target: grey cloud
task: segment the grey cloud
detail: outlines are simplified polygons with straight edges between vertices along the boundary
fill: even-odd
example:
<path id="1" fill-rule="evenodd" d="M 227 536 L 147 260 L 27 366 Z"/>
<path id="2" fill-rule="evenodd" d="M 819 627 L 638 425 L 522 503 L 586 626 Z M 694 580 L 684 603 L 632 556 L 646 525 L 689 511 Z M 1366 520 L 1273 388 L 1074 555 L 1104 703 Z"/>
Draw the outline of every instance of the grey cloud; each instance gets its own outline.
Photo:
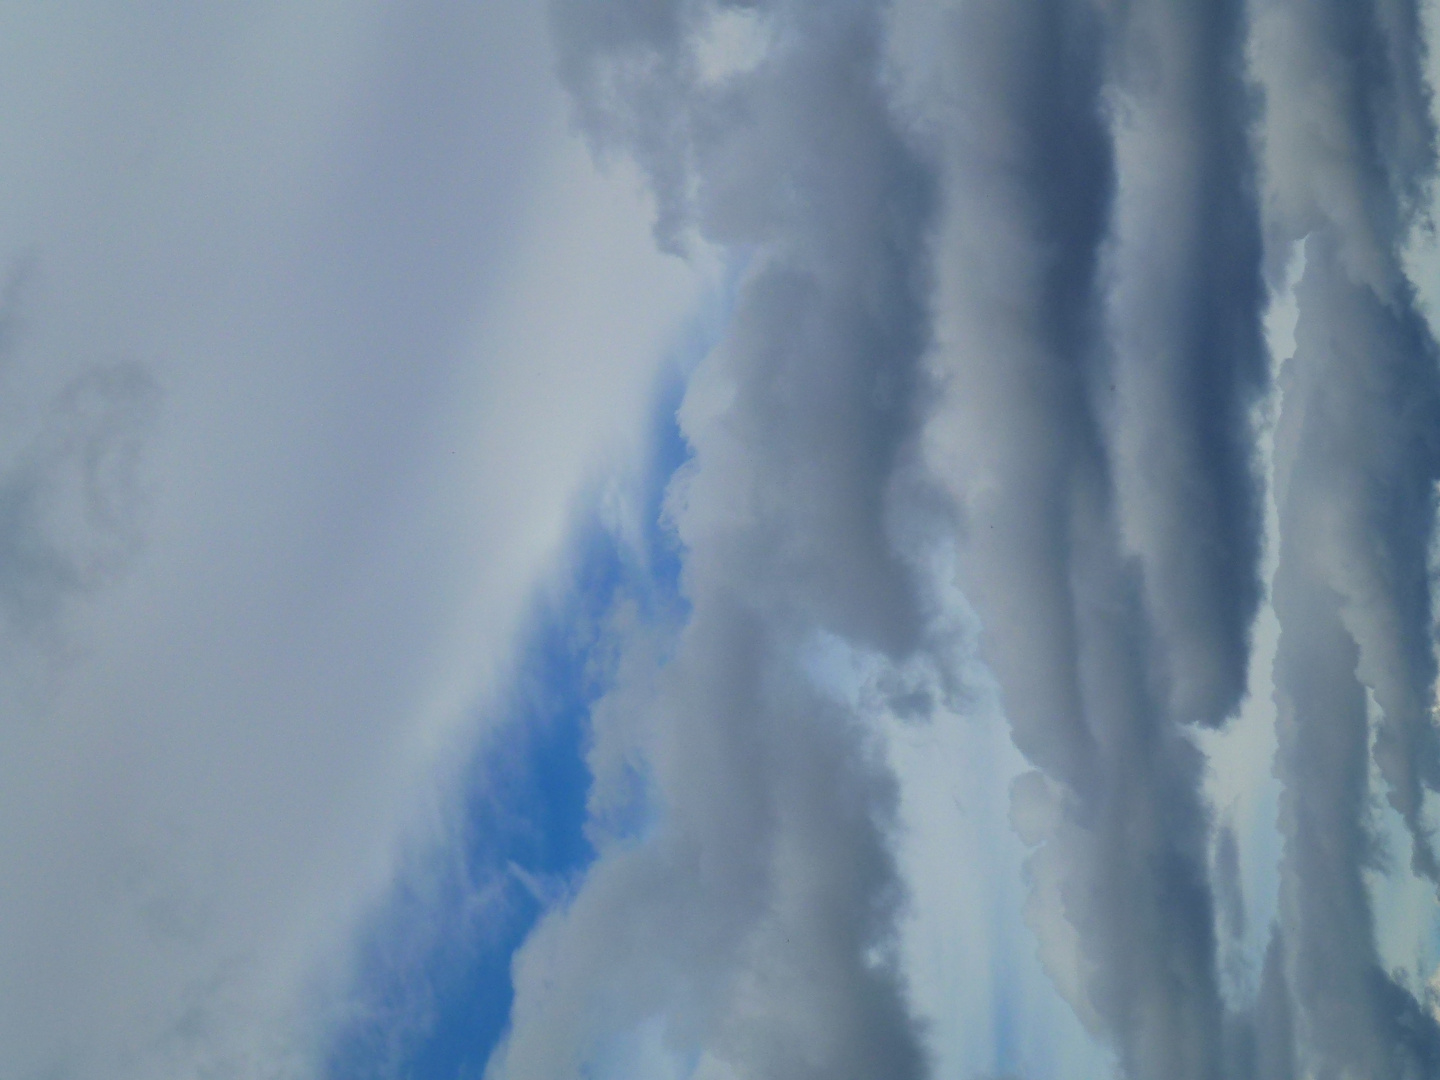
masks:
<path id="1" fill-rule="evenodd" d="M 645 163 L 658 204 L 655 232 L 663 247 L 675 248 L 686 217 L 689 173 L 689 109 L 672 107 L 686 100 L 688 84 L 695 74 L 686 62 L 686 32 L 697 30 L 701 7 L 669 0 L 650 0 L 602 5 L 585 3 L 580 0 L 560 0 L 549 5 L 552 33 L 557 45 L 557 71 L 570 96 L 579 126 L 602 153 L 636 153 Z"/>
<path id="2" fill-rule="evenodd" d="M 552 7 L 565 73 L 586 122 L 636 155 L 662 198 L 661 230 L 753 245 L 750 262 L 726 336 L 693 375 L 679 418 L 695 456 L 670 492 L 670 513 L 685 548 L 682 586 L 694 609 L 671 660 L 596 711 L 596 765 L 643 755 L 662 816 L 653 837 L 609 844 L 572 901 L 550 917 L 517 957 L 513 1030 L 492 1069 L 515 1080 L 574 1075 L 601 1052 L 602 1035 L 660 1016 L 675 1053 L 699 1057 L 699 1075 L 773 1077 L 922 1076 L 925 1056 L 895 963 L 894 922 L 903 897 L 891 852 L 896 790 L 865 720 L 809 683 L 802 651 L 821 633 L 902 659 L 924 643 L 927 619 L 912 570 L 896 551 L 889 522 L 910 457 L 926 327 L 924 235 L 931 216 L 930 178 L 895 128 L 880 80 L 882 27 L 875 4 L 776 3 L 756 9 L 774 28 L 771 51 L 752 71 L 711 89 L 693 77 L 690 56 L 706 4 L 557 4 Z M 614 790 L 602 770 L 596 790 Z"/>
<path id="3" fill-rule="evenodd" d="M 1223 928 L 1228 937 L 1237 938 L 1243 936 L 1245 927 L 1245 909 L 1240 877 L 1240 861 L 1238 843 L 1233 826 L 1227 825 L 1218 830 L 1214 851 L 1212 872 L 1215 882 L 1217 902 Z"/>
<path id="4" fill-rule="evenodd" d="M 1272 927 L 1272 934 L 1265 954 L 1258 991 L 1251 1008 L 1245 1012 L 1231 1015 L 1227 1033 L 1228 1076 L 1266 1080 L 1294 1080 L 1298 1076 L 1294 1032 L 1293 1003 L 1286 975 L 1285 933 L 1278 927 Z"/>
<path id="5" fill-rule="evenodd" d="M 998 677 L 1018 745 L 1050 779 L 1017 790 L 1016 814 L 1038 825 L 1030 920 L 1053 978 L 1133 1077 L 1218 1077 L 1226 1067 L 1226 1019 L 1219 994 L 1202 763 L 1184 725 L 1222 723 L 1242 694 L 1258 587 L 1259 518 L 1252 415 L 1268 378 L 1259 325 L 1263 293 L 1241 11 L 1237 5 L 1125 5 L 1103 14 L 1083 3 L 898 4 L 884 14 L 893 43 L 882 72 L 907 131 L 901 139 L 875 86 L 876 14 L 864 4 L 757 6 L 776 34 L 769 54 L 745 77 L 708 90 L 695 85 L 693 48 L 707 5 L 553 5 L 563 76 L 598 144 L 632 151 L 652 176 L 663 242 L 679 243 L 688 227 L 723 243 L 759 246 L 727 340 L 695 375 L 681 419 L 698 456 L 673 495 L 695 617 L 657 701 L 642 701 L 671 834 L 601 864 L 568 911 L 553 918 L 516 966 L 521 992 L 504 1068 L 539 1076 L 574 1068 L 603 1024 L 580 988 L 604 966 L 657 964 L 633 941 L 570 968 L 558 959 L 581 941 L 612 940 L 622 911 L 671 904 L 698 855 L 663 854 L 673 844 L 725 851 L 737 829 L 750 849 L 784 841 L 801 823 L 754 821 L 689 778 L 718 732 L 771 715 L 787 663 L 808 630 L 821 629 L 898 658 L 924 643 L 924 602 L 893 544 L 918 506 L 897 503 L 913 446 L 954 496 L 961 536 L 961 584 L 984 622 L 983 653 Z M 713 1002 L 690 1037 L 762 1072 L 773 1063 Z M 740 806 L 769 806 L 763 749 L 724 770 Z M 752 975 L 743 918 L 697 968 Z M 784 876 L 736 862 L 728 873 L 749 903 L 784 891 Z M 651 920 L 669 927 L 717 919 L 698 895 Z M 566 1057 L 543 1057 L 536 1032 L 580 1029 Z M 881 866 L 851 886 L 852 905 L 892 888 Z M 796 987 L 772 1023 L 800 1023 L 809 991 Z M 565 979 L 563 1018 L 546 1010 L 539 987 Z M 738 620 L 773 660 L 735 653 Z M 926 371 L 909 359 L 926 347 L 929 315 L 939 344 Z M 933 197 L 945 208 L 938 230 L 926 240 Z M 638 877 L 666 900 L 637 901 Z M 877 834 L 860 831 L 847 841 L 865 851 Z"/>
<path id="6" fill-rule="evenodd" d="M 1440 1031 L 1409 994 L 1382 970 L 1376 954 L 1372 913 L 1362 873 L 1375 857 L 1366 823 L 1368 726 L 1364 690 L 1353 675 L 1359 654 L 1341 616 L 1339 598 L 1285 550 L 1276 582 L 1276 609 L 1284 628 L 1276 663 L 1280 747 L 1276 768 L 1287 784 L 1282 800 L 1282 825 L 1286 839 L 1280 906 L 1287 931 L 1288 981 L 1296 1005 L 1295 1032 L 1298 1059 L 1307 1073 L 1322 1077 L 1356 1075 L 1410 1080 L 1433 1075 L 1440 1064 Z"/>
<path id="7" fill-rule="evenodd" d="M 326 1027 L 343 1007 L 349 952 L 367 906 L 390 882 L 401 837 L 421 831 L 500 678 L 531 591 L 564 540 L 569 499 L 624 448 L 678 324 L 695 302 L 701 278 L 652 251 L 639 199 L 595 174 L 566 128 L 538 4 L 347 3 L 192 9 L 182 20 L 105 4 L 0 10 L 0 143 L 0 255 L 35 250 L 42 273 L 20 293 L 12 362 L 0 375 L 0 873 L 0 1074 L 25 1077 L 313 1076 L 324 1063 Z M 19 634 L 48 647 L 48 624 L 67 648 L 51 679 Z M 152 389 L 117 357 L 140 357 L 166 392 L 157 423 Z"/>
<path id="8" fill-rule="evenodd" d="M 1099 26 L 1079 8 L 1053 18 L 1043 5 L 982 3 L 937 10 L 913 4 L 917 56 L 903 56 L 904 68 L 934 75 L 901 93 L 923 138 L 933 139 L 944 179 L 947 222 L 938 236 L 937 379 L 943 391 L 928 433 L 936 468 L 958 494 L 967 563 L 965 593 L 983 614 L 987 659 L 1003 687 L 1018 744 L 1034 762 L 1078 788 L 1093 783 L 1095 743 L 1078 702 L 1078 631 L 1069 598 L 1071 518 L 1081 512 L 1071 494 L 1097 472 L 1098 434 L 1083 408 L 1090 357 L 1083 346 L 1095 319 L 1091 292 L 1113 176 L 1099 110 Z"/>
<path id="9" fill-rule="evenodd" d="M 1368 773 L 1371 739 L 1368 692 L 1381 712 L 1373 754 L 1393 805 L 1412 834 L 1414 871 L 1436 881 L 1434 844 L 1422 816 L 1424 793 L 1438 787 L 1440 752 L 1432 712 L 1436 677 L 1428 554 L 1434 527 L 1434 484 L 1440 473 L 1440 357 L 1405 277 L 1401 253 L 1436 164 L 1417 4 L 1403 2 L 1298 4 L 1276 0 L 1255 5 L 1258 67 L 1268 95 L 1265 148 L 1274 264 L 1303 239 L 1306 269 L 1297 290 L 1296 354 L 1285 366 L 1276 442 L 1276 491 L 1282 525 L 1274 604 L 1282 628 L 1275 669 L 1284 845 L 1280 899 L 1285 937 L 1284 971 L 1294 1002 L 1295 1060 L 1307 1075 L 1391 1078 L 1434 1076 L 1440 1066 L 1440 1028 L 1414 995 L 1381 967 L 1364 870 L 1376 864 Z"/>
<path id="10" fill-rule="evenodd" d="M 4 586 L 0 588 L 12 624 L 22 629 L 47 620 L 67 595 L 86 591 L 121 569 L 140 541 L 142 493 L 138 485 L 137 462 L 142 439 L 158 404 L 158 387 L 145 369 L 132 363 L 89 369 L 70 382 L 49 409 L 38 434 L 0 478 Z"/>
<path id="11" fill-rule="evenodd" d="M 695 233 L 753 258 L 726 339 L 693 375 L 680 421 L 696 455 L 670 494 L 694 616 L 672 658 L 624 686 L 596 715 L 597 791 L 616 789 L 605 763 L 645 758 L 665 813 L 657 834 L 637 844 L 614 839 L 578 895 L 549 919 L 518 958 L 515 1027 L 495 1071 L 518 1078 L 570 1075 L 597 1054 L 605 1033 L 662 1015 L 673 1050 L 700 1054 L 700 1076 L 923 1069 L 922 1042 L 884 948 L 900 900 L 890 847 L 895 793 L 860 716 L 811 687 L 797 668 L 808 634 L 829 633 L 902 666 L 921 651 L 946 667 L 916 549 L 948 533 L 1017 745 L 1036 768 L 1012 789 L 1012 822 L 1033 850 L 1027 918 L 1052 981 L 1133 1080 L 1433 1075 L 1436 1023 L 1379 961 L 1363 871 L 1370 862 L 1367 687 L 1383 714 L 1374 751 L 1392 803 L 1415 836 L 1415 869 L 1437 876 L 1421 811 L 1439 779 L 1429 574 L 1437 445 L 1436 353 L 1398 255 L 1434 172 L 1414 3 L 971 1 L 813 4 L 553 2 L 561 76 L 597 149 L 638 159 L 657 197 L 660 242 L 681 249 Z M 1195 728 L 1224 726 L 1245 694 L 1264 540 L 1257 442 L 1270 371 L 1261 325 L 1269 281 L 1308 234 L 1296 357 L 1285 371 L 1275 462 L 1281 534 L 1274 604 L 1283 630 L 1275 670 L 1285 851 L 1278 920 L 1254 1001 L 1227 1000 L 1247 913 L 1235 835 L 1212 822 Z M 696 42 L 716 10 L 742 8 L 767 26 L 770 48 L 751 69 L 712 85 L 700 78 Z"/>
<path id="12" fill-rule="evenodd" d="M 929 422 L 929 446 L 963 513 L 961 583 L 984 622 L 983 642 L 1020 747 L 1049 779 L 1018 786 L 1013 811 L 1032 839 L 1030 920 L 1050 974 L 1091 1028 L 1114 1044 L 1126 1076 L 1334 1075 L 1419 1076 L 1432 1069 L 1433 1021 L 1377 963 L 1365 884 L 1368 729 L 1360 676 L 1383 712 L 1375 753 L 1394 805 L 1415 835 L 1415 869 L 1435 876 L 1420 808 L 1435 774 L 1434 669 L 1427 556 L 1434 524 L 1436 356 L 1398 257 L 1432 167 L 1416 8 L 1406 5 L 1048 4 L 899 5 L 901 99 L 941 164 L 945 220 L 938 236 L 937 360 L 944 393 Z M 1255 1008 L 1227 1015 L 1218 998 L 1215 916 L 1233 932 L 1242 908 L 1235 873 L 1208 865 L 1211 826 L 1187 724 L 1223 724 L 1244 692 L 1261 539 L 1254 417 L 1268 381 L 1261 332 L 1263 250 L 1251 136 L 1258 103 L 1245 67 L 1253 43 L 1267 97 L 1263 139 L 1271 251 L 1308 233 L 1310 265 L 1300 293 L 1300 350 L 1287 372 L 1276 454 L 1282 538 L 1277 607 L 1286 634 L 1276 672 L 1288 841 L 1282 897 L 1284 947 L 1271 951 Z"/>
<path id="13" fill-rule="evenodd" d="M 137 552 L 142 537 L 144 496 L 139 480 L 139 455 L 160 403 L 159 387 L 147 369 L 134 361 L 81 365 L 50 401 L 34 400 L 34 392 L 8 370 L 24 345 L 25 303 L 39 261 L 33 256 L 17 261 L 0 302 L 0 391 L 4 391 L 9 431 L 0 452 L 0 626 L 13 638 L 35 644 L 53 636 L 65 605 L 113 578 Z M 49 358 L 53 367 L 65 370 L 64 358 Z"/>
<path id="14" fill-rule="evenodd" d="M 1307 267 L 1298 295 L 1302 304 L 1297 353 L 1284 372 L 1284 408 L 1276 444 L 1284 450 L 1286 469 L 1279 479 L 1295 537 L 1294 557 L 1316 571 L 1316 583 L 1341 595 L 1342 615 L 1360 650 L 1357 674 L 1372 691 L 1383 714 L 1374 753 L 1390 790 L 1389 798 L 1415 836 L 1415 869 L 1434 879 L 1438 870 L 1421 814 L 1423 793 L 1440 783 L 1440 749 L 1432 719 L 1435 666 L 1430 630 L 1432 620 L 1428 560 L 1436 477 L 1440 477 L 1440 382 L 1436 374 L 1437 350 L 1410 297 L 1397 311 L 1337 266 L 1337 249 L 1330 234 L 1318 231 L 1306 241 Z"/>
<path id="15" fill-rule="evenodd" d="M 29 286 L 35 275 L 36 260 L 33 253 L 28 257 L 16 260 L 6 275 L 3 290 L 0 290 L 0 371 L 8 367 L 24 326 L 23 303 Z"/>
<path id="16" fill-rule="evenodd" d="M 1218 965 L 1228 1001 L 1239 997 L 1239 990 L 1246 985 L 1251 974 L 1251 963 L 1244 950 L 1247 921 L 1247 911 L 1243 883 L 1239 841 L 1233 823 L 1225 822 L 1217 828 L 1213 844 L 1210 871 L 1214 891 L 1219 952 Z"/>
<path id="17" fill-rule="evenodd" d="M 1268 207 L 1269 263 L 1275 278 L 1282 274 L 1290 242 L 1320 227 L 1334 229 L 1345 269 L 1356 280 L 1387 296 L 1403 279 L 1394 248 L 1424 204 L 1434 151 L 1423 65 L 1425 52 L 1419 4 L 1409 0 L 1366 0 L 1362 2 L 1250 0 L 1254 47 L 1265 92 L 1264 152 Z"/>
<path id="18" fill-rule="evenodd" d="M 1221 1077 L 1226 1067 L 1200 755 L 1185 732 L 1187 722 L 1221 723 L 1239 701 L 1256 598 L 1259 539 L 1249 413 L 1265 383 L 1259 336 L 1258 228 L 1244 128 L 1248 97 L 1242 78 L 1243 26 L 1234 6 L 1130 3 L 1102 12 L 1087 4 L 971 3 L 941 8 L 910 4 L 906 66 L 922 73 L 903 96 L 943 166 L 946 221 L 938 235 L 937 367 L 945 389 L 927 426 L 934 467 L 949 483 L 963 514 L 960 583 L 983 621 L 982 651 L 997 676 L 1017 744 L 1049 779 L 1017 788 L 1013 810 L 1032 830 L 1030 922 L 1049 973 L 1093 1032 L 1113 1046 L 1127 1077 Z M 1043 790 L 1048 809 L 1028 805 Z"/>
<path id="19" fill-rule="evenodd" d="M 1112 77 L 1105 91 L 1117 153 L 1117 190 L 1102 274 L 1112 395 L 1100 392 L 1102 414 L 1107 414 L 1122 537 L 1142 565 L 1147 606 L 1159 643 L 1170 716 L 1179 721 L 1218 726 L 1236 711 L 1245 689 L 1251 624 L 1259 602 L 1260 487 L 1254 450 L 1256 409 L 1268 382 L 1269 360 L 1260 326 L 1266 295 L 1261 273 L 1261 233 L 1249 125 L 1259 102 L 1245 72 L 1246 23 L 1243 0 L 1220 0 L 1212 3 L 1117 4 L 1110 21 Z"/>

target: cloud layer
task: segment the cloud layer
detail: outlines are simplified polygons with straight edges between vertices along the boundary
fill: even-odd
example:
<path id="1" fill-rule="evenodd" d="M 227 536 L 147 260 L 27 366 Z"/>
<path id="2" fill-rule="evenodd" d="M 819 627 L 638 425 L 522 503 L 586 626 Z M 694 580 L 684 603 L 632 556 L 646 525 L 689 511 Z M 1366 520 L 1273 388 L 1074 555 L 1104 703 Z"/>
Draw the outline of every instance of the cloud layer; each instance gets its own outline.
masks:
<path id="1" fill-rule="evenodd" d="M 1434 200 L 1436 133 L 1420 0 L 557 0 L 456 6 L 410 0 L 155 18 L 100 6 L 0 13 L 0 267 L 0 881 L 0 1072 L 20 1077 L 405 1075 L 487 1053 L 490 1080 L 1022 1077 L 1026 1080 L 1418 1080 L 1440 1075 L 1434 528 L 1440 465 L 1440 357 L 1415 254 Z M 553 802 L 574 858 L 529 868 L 495 854 L 496 881 L 469 879 L 476 831 L 507 845 L 500 766 L 544 734 L 499 725 L 538 618 L 565 667 L 544 690 L 573 697 Z M 412 1069 L 408 1005 L 369 1024 L 371 959 L 391 948 L 418 1001 L 439 981 L 423 968 L 477 928 L 499 887 L 525 889 L 538 920 L 513 955 L 487 954 L 485 1032 L 503 1031 Z M 535 601 L 598 528 L 610 530 L 595 595 Z M 683 363 L 672 447 L 644 433 L 687 326 L 705 345 Z M 637 496 L 624 475 L 647 455 L 665 459 L 664 492 Z M 1256 823 L 1257 793 L 1272 745 L 1276 821 Z M 1294 314 L 1294 354 L 1277 344 L 1275 312 Z"/>
<path id="2" fill-rule="evenodd" d="M 1414 872 L 1434 878 L 1423 799 L 1434 783 L 1434 659 L 1428 561 L 1433 521 L 1436 350 L 1402 263 L 1434 166 L 1420 11 L 1406 4 L 989 2 L 777 3 L 552 4 L 563 79 L 597 148 L 639 160 L 660 200 L 659 241 L 680 250 L 692 234 L 745 252 L 750 265 L 725 339 L 694 374 L 680 418 L 696 455 L 671 493 L 693 615 L 671 658 L 595 715 L 597 749 L 645 763 L 662 810 L 655 834 L 615 845 L 518 958 L 515 1026 L 496 1075 L 563 1076 L 600 1057 L 607 1033 L 657 1023 L 682 1075 L 909 1074 L 925 1062 L 925 1035 L 905 1021 L 903 982 L 872 1002 L 902 881 L 889 861 L 887 770 L 861 753 L 892 715 L 942 722 L 976 669 L 935 555 L 948 549 L 1016 744 L 1035 768 L 1013 785 L 1010 817 L 1031 854 L 1027 919 L 1052 982 L 1126 1077 L 1422 1076 L 1433 1070 L 1437 1029 L 1417 989 L 1386 975 L 1375 946 L 1370 890 L 1371 711 L 1375 768 L 1412 838 Z M 1279 509 L 1276 688 L 1284 850 L 1277 921 L 1254 993 L 1238 993 L 1224 968 L 1247 928 L 1239 844 L 1210 803 L 1199 733 L 1232 723 L 1247 692 L 1266 541 L 1263 439 L 1271 394 L 1278 395 L 1274 495 Z M 1306 239 L 1295 356 L 1273 389 L 1264 318 L 1298 241 Z M 872 656 L 871 693 L 825 701 L 825 678 L 796 660 L 805 641 L 825 639 Z M 807 851 L 825 895 L 806 893 L 780 855 L 795 844 Z M 847 830 L 833 800 L 841 787 L 870 809 Z M 839 846 L 866 872 L 831 878 L 824 855 Z M 801 804 L 833 824 L 814 834 Z M 723 858 L 738 835 L 748 862 Z"/>
<path id="3" fill-rule="evenodd" d="M 497 690 L 533 590 L 564 542 L 573 500 L 607 461 L 626 456 L 673 336 L 701 297 L 704 275 L 654 251 L 633 172 L 600 177 L 566 126 L 541 12 L 526 4 L 475 10 L 422 2 L 157 14 L 84 4 L 0 12 L 0 142 L 0 273 L 7 282 L 0 364 L 0 1000 L 0 1074 L 17 1077 L 314 1076 L 362 914 L 393 878 L 401 837 L 428 827 L 427 807 L 476 737 L 476 713 Z"/>

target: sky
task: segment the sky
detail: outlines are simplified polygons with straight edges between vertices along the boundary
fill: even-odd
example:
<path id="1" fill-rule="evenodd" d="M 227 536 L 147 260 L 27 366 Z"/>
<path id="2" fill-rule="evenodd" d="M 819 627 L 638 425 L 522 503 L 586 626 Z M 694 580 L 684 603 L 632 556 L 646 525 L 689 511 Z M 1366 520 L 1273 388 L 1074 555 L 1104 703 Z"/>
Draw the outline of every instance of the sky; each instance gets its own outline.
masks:
<path id="1" fill-rule="evenodd" d="M 47 1080 L 1427 1080 L 1440 1071 L 1440 724 L 1437 718 L 1440 252 L 1436 226 L 1440 3 L 1405 0 L 330 0 L 240 5 L 0 2 L 0 1001 L 0 1077 Z"/>

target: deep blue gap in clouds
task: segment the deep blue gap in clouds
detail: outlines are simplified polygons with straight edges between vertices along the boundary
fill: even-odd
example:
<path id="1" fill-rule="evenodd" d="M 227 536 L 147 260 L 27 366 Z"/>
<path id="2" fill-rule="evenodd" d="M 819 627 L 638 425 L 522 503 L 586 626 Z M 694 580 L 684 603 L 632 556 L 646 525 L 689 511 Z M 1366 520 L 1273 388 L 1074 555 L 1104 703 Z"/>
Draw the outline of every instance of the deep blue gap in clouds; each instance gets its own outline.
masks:
<path id="1" fill-rule="evenodd" d="M 642 552 L 628 551 L 593 512 L 583 521 L 571 546 L 568 577 L 556 600 L 539 606 L 524 646 L 500 730 L 466 771 L 462 871 L 441 869 L 440 879 L 417 886 L 403 882 L 363 944 L 356 1013 L 342 1025 L 327 1057 L 326 1074 L 336 1080 L 392 1076 L 422 1080 L 479 1077 L 507 1026 L 513 995 L 509 962 L 546 908 L 573 886 L 595 857 L 584 830 L 590 777 L 586 759 L 590 708 L 608 687 L 598 649 L 602 622 L 618 599 L 630 600 L 647 623 L 681 624 L 688 613 L 679 590 L 681 560 L 678 542 L 662 523 L 663 501 L 670 479 L 690 454 L 675 418 L 685 383 L 678 369 L 661 389 L 652 419 L 642 503 Z M 684 352 L 705 347 L 697 339 Z"/>
<path id="2" fill-rule="evenodd" d="M 524 641 L 502 722 L 467 770 L 460 866 L 404 873 L 362 942 L 351 1007 L 334 1029 L 323 1071 L 333 1080 L 468 1080 L 479 1077 L 506 1030 L 513 998 L 510 961 L 546 909 L 579 881 L 595 856 L 585 832 L 590 775 L 586 761 L 590 708 L 608 688 L 598 629 L 617 599 L 629 600 L 646 623 L 680 628 L 689 616 L 680 587 L 682 551 L 662 519 L 669 481 L 692 455 L 676 419 L 691 371 L 720 340 L 751 258 L 749 251 L 731 251 L 720 284 L 683 330 L 649 416 L 640 509 L 640 552 L 631 551 L 605 527 L 597 505 L 582 519 L 573 539 L 556 601 L 539 605 Z M 650 825 L 641 776 L 635 806 L 625 822 L 640 833 Z"/>

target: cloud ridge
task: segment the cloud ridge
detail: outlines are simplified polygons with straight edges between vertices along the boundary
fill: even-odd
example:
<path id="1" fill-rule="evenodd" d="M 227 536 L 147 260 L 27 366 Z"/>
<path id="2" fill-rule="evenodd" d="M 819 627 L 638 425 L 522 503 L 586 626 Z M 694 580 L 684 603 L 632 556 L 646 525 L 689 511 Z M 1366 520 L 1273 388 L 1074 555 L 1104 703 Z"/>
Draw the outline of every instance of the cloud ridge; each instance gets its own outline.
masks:
<path id="1" fill-rule="evenodd" d="M 616 1041 L 656 1032 L 680 1074 L 709 1077 L 922 1077 L 926 1056 L 896 963 L 895 919 L 903 901 L 892 845 L 897 793 L 874 728 L 805 673 L 804 652 L 821 633 L 900 659 L 924 647 L 928 617 L 913 569 L 897 552 L 889 522 L 911 456 L 927 331 L 925 238 L 932 211 L 931 177 L 897 130 L 882 83 L 883 25 L 874 3 L 717 5 L 763 23 L 765 51 L 719 79 L 697 60 L 712 5 L 667 2 L 603 5 L 558 0 L 552 7 L 563 75 L 585 129 L 604 152 L 626 151 L 644 166 L 658 199 L 658 237 L 677 250 L 699 239 L 745 252 L 748 264 L 725 336 L 693 374 L 678 419 L 693 456 L 671 486 L 667 511 L 685 551 L 681 581 L 691 618 L 663 664 L 632 646 L 629 673 L 593 716 L 597 861 L 571 900 L 549 916 L 516 958 L 512 1031 L 490 1067 L 494 1077 L 533 1078 L 623 1072 Z M 610 770 L 642 761 L 659 820 L 641 837 L 609 834 L 607 794 L 627 786 Z"/>
<path id="2" fill-rule="evenodd" d="M 644 760 L 664 811 L 654 836 L 610 839 L 591 875 L 518 957 L 515 1023 L 496 1076 L 559 1076 L 604 1059 L 605 1032 L 660 1023 L 681 1075 L 923 1075 L 925 1046 L 888 947 L 905 895 L 892 858 L 895 788 L 866 710 L 803 672 L 806 643 L 828 634 L 899 669 L 923 656 L 948 694 L 964 683 L 965 651 L 938 631 L 943 590 L 957 583 L 980 621 L 979 654 L 996 679 L 1015 743 L 1033 767 L 1011 789 L 1011 823 L 1030 848 L 1028 921 L 1049 977 L 1124 1076 L 1142 1080 L 1433 1075 L 1440 1067 L 1440 1031 L 1418 991 L 1380 965 L 1366 873 L 1376 866 L 1371 761 L 1410 837 L 1412 871 L 1440 882 L 1425 800 L 1440 788 L 1431 556 L 1440 454 L 1440 356 L 1402 259 L 1433 185 L 1435 152 L 1418 3 L 1338 0 L 1010 0 L 736 3 L 551 0 L 562 77 L 596 149 L 638 159 L 657 199 L 657 239 L 672 250 L 714 242 L 750 260 L 724 340 L 693 374 L 679 418 L 694 455 L 670 491 L 692 618 L 667 662 L 642 663 L 595 715 L 597 791 L 607 791 L 606 762 Z M 1253 625 L 1265 599 L 1266 494 L 1280 510 L 1272 601 L 1282 630 L 1274 670 L 1283 847 L 1278 916 L 1253 999 L 1240 1001 L 1221 969 L 1247 918 L 1236 836 L 1209 805 L 1200 735 L 1234 719 L 1250 686 Z M 1273 387 L 1264 315 L 1303 242 L 1296 352 Z M 1266 478 L 1259 446 L 1276 399 L 1274 477 Z M 706 29 L 719 18 L 746 53 L 727 60 Z M 924 552 L 954 550 L 954 581 L 937 582 Z M 939 715 L 935 696 L 880 706 L 913 717 Z"/>

